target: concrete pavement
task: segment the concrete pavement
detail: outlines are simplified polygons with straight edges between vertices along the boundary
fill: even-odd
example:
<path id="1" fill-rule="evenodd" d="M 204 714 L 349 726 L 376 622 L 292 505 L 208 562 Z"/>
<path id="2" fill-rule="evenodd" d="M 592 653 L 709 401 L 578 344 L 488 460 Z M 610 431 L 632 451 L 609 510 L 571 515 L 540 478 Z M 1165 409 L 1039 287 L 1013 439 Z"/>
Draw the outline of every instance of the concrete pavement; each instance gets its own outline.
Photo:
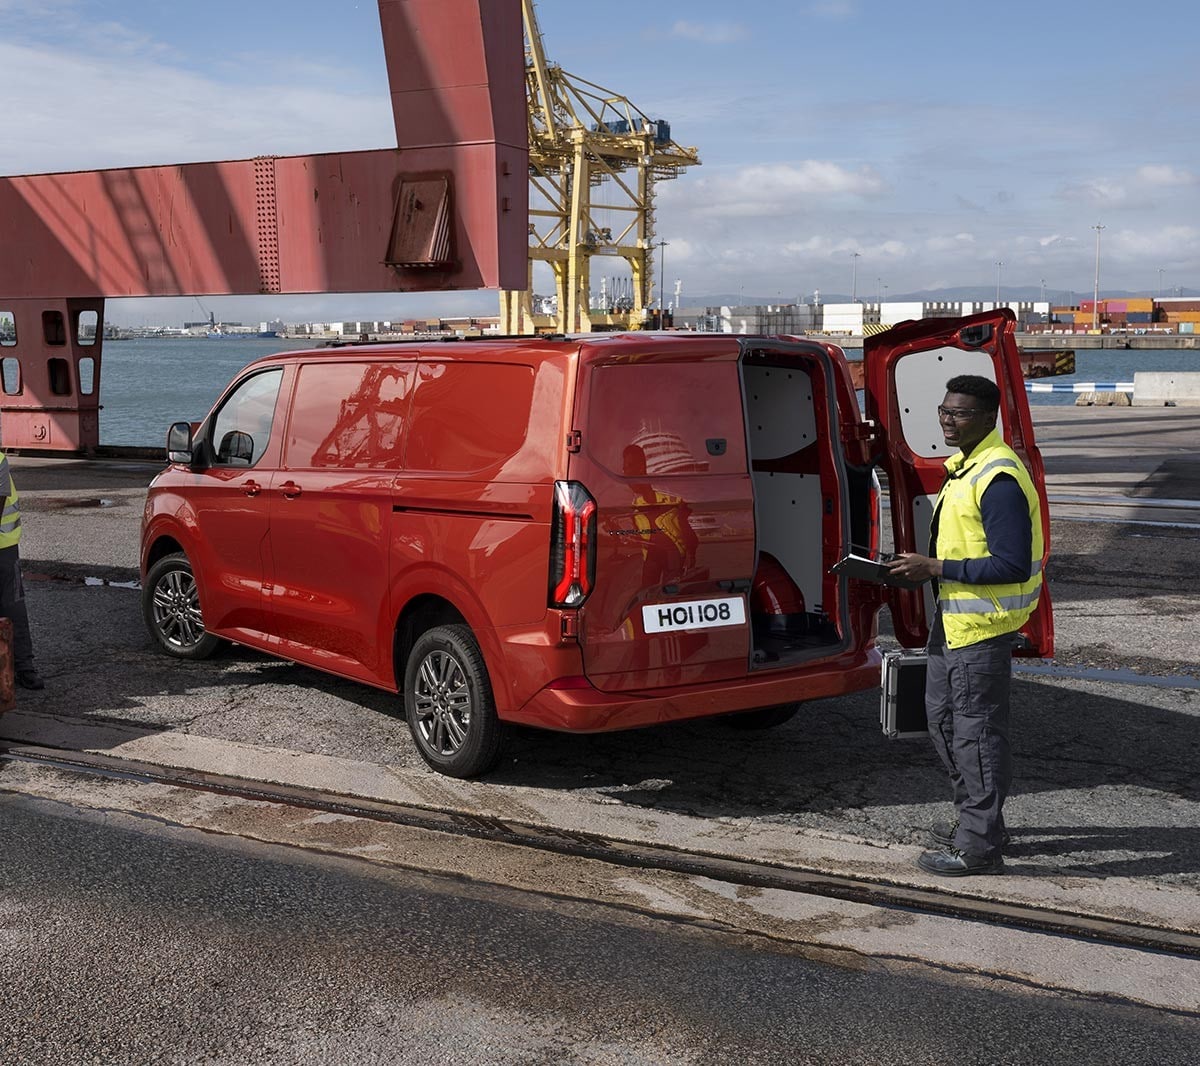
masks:
<path id="1" fill-rule="evenodd" d="M 581 738 L 517 730 L 498 771 L 483 782 L 455 782 L 428 771 L 413 752 L 396 697 L 236 648 L 198 665 L 168 660 L 154 650 L 139 618 L 136 592 L 115 583 L 133 576 L 141 502 L 152 467 L 130 464 L 76 464 L 16 457 L 13 462 L 27 517 L 23 548 L 31 613 L 47 691 L 21 695 L 19 708 L 0 719 L 0 735 L 33 743 L 58 744 L 160 763 L 587 832 L 1015 901 L 1200 931 L 1200 791 L 1194 769 L 1200 749 L 1200 690 L 1019 674 L 1014 712 L 1017 788 L 1008 809 L 1016 837 L 1006 876 L 943 883 L 913 868 L 926 825 L 948 813 L 945 783 L 927 744 L 885 741 L 877 732 L 875 694 L 814 703 L 788 725 L 765 734 L 732 733 L 716 721 Z M 1200 676 L 1193 630 L 1200 587 L 1193 532 L 1055 521 L 1052 583 L 1061 664 Z M 747 900 L 711 884 L 632 885 L 627 878 L 608 890 L 629 893 L 663 913 L 705 916 L 738 927 L 874 954 L 893 954 L 1189 1010 L 1200 1009 L 1200 962 L 1174 959 L 1134 970 L 1080 947 L 1047 951 L 963 937 L 925 920 L 901 931 L 887 915 L 808 913 L 771 898 Z M 1036 420 L 1053 491 L 1078 488 L 1152 500 L 1166 463 L 1188 464 L 1200 412 L 1040 407 Z M 410 851 L 413 864 L 453 872 L 464 845 L 443 841 Z M 571 891 L 570 869 L 551 881 L 536 863 L 540 884 Z M 59 789 L 32 774 L 22 788 Z"/>

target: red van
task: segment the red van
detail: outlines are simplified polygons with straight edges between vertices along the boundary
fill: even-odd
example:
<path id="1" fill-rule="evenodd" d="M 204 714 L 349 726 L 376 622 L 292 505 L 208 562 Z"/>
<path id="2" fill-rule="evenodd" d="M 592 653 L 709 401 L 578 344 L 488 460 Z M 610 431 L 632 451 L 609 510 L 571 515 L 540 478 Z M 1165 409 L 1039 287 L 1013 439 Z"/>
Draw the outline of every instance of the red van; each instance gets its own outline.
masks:
<path id="1" fill-rule="evenodd" d="M 202 659 L 224 639 L 402 694 L 413 739 L 426 762 L 452 776 L 476 775 L 496 762 L 504 722 L 575 731 L 614 730 L 706 715 L 733 715 L 746 726 L 782 723 L 802 701 L 879 686 L 876 613 L 890 602 L 903 644 L 924 642 L 925 594 L 850 579 L 830 570 L 848 551 L 879 551 L 879 466 L 887 473 L 896 547 L 925 547 L 921 525 L 947 455 L 935 413 L 948 377 L 983 372 L 1002 384 L 1004 432 L 1042 479 L 1008 311 L 904 325 L 867 349 L 864 417 L 841 349 L 813 339 L 712 334 L 614 334 L 361 345 L 276 355 L 246 366 L 199 427 L 177 422 L 168 433 L 169 466 L 150 485 L 142 528 L 143 613 L 153 636 L 173 656 Z M 1051 653 L 1049 599 L 1027 627 L 1029 654 Z"/>

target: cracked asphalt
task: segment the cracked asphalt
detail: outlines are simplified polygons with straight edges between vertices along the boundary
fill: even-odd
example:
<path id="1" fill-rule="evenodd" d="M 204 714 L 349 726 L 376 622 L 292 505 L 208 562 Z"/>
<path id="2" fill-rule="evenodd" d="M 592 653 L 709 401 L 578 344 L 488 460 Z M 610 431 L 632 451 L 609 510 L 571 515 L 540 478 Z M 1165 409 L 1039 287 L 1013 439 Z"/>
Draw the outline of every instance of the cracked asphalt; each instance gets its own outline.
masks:
<path id="1" fill-rule="evenodd" d="M 313 753 L 388 768 L 420 782 L 427 771 L 412 747 L 396 696 L 233 647 L 199 664 L 170 661 L 155 651 L 141 621 L 136 590 L 112 584 L 133 578 L 142 498 L 154 467 L 132 462 L 88 463 L 13 457 L 26 520 L 22 549 L 36 647 L 48 688 L 20 695 L 20 711 Z M 732 730 L 718 719 L 583 737 L 512 729 L 500 767 L 483 784 L 499 807 L 510 786 L 643 814 L 649 825 L 661 811 L 708 819 L 715 837 L 766 826 L 887 845 L 924 843 L 923 828 L 949 813 L 946 784 L 932 751 L 923 741 L 888 741 L 878 732 L 877 693 L 813 702 L 784 727 L 760 733 Z M 1118 876 L 1200 888 L 1200 690 L 1018 673 L 1014 689 L 1015 790 L 1007 809 L 1015 838 L 1009 867 L 1060 882 Z M 1200 679 L 1200 647 L 1193 636 L 1200 582 L 1193 529 L 1073 520 L 1053 520 L 1050 591 L 1055 605 L 1058 665 Z M 1154 473 L 1169 462 L 1174 499 L 1194 488 L 1190 451 L 1200 424 L 1200 410 L 1039 408 L 1036 417 L 1051 489 L 1132 497 L 1155 485 Z"/>

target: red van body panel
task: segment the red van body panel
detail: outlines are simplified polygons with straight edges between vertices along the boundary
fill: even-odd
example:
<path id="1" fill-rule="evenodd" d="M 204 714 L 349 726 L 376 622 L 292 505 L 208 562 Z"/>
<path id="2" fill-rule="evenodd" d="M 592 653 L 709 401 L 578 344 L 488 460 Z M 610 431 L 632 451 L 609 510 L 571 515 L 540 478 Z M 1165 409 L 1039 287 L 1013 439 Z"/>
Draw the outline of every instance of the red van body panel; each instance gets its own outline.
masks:
<path id="1" fill-rule="evenodd" d="M 626 692 L 745 678 L 750 656 L 750 629 L 744 603 L 755 566 L 754 509 L 739 382 L 739 347 L 736 337 L 683 335 L 674 337 L 616 338 L 591 341 L 581 350 L 575 425 L 581 428 L 578 451 L 570 456 L 569 477 L 585 486 L 597 503 L 596 585 L 580 612 L 586 676 L 602 692 Z M 644 614 L 733 599 L 742 600 L 743 624 L 678 632 L 646 632 Z M 635 401 L 652 395 L 652 406 Z"/>
<path id="2" fill-rule="evenodd" d="M 182 550 L 192 565 L 206 632 L 384 689 L 401 689 L 408 648 L 435 626 L 466 625 L 478 644 L 500 720 L 570 731 L 619 729 L 839 695 L 878 685 L 880 661 L 874 642 L 883 589 L 829 572 L 847 551 L 878 548 L 879 494 L 872 463 L 885 462 L 895 483 L 918 489 L 929 471 L 904 468 L 890 371 L 868 368 L 872 422 L 861 416 L 844 355 L 836 346 L 800 338 L 645 333 L 352 346 L 273 356 L 246 367 L 195 432 L 191 464 L 173 463 L 151 484 L 143 520 L 141 574 L 166 555 Z M 1021 395 L 1005 411 L 1037 468 Z M 899 604 L 898 631 L 920 628 L 910 605 Z M 224 424 L 251 427 L 218 441 Z M 1007 342 L 997 319 L 996 358 Z M 577 566 L 578 590 L 560 571 Z"/>

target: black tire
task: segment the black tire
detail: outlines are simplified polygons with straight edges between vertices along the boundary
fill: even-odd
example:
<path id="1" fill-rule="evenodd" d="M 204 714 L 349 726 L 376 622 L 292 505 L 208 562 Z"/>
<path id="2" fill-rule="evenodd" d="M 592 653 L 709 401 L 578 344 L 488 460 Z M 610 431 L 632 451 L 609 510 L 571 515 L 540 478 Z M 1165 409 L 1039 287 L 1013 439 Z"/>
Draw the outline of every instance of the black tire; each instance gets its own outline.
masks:
<path id="1" fill-rule="evenodd" d="M 183 553 L 174 553 L 158 560 L 149 570 L 142 592 L 142 612 L 147 626 L 161 648 L 174 657 L 191 660 L 200 660 L 209 657 L 219 645 L 219 639 L 206 631 L 201 614 L 199 589 L 190 562 Z"/>
<path id="2" fill-rule="evenodd" d="M 492 689 L 481 651 L 468 625 L 457 624 L 434 627 L 418 637 L 409 656 L 404 677 L 404 702 L 408 725 L 419 753 L 432 768 L 455 778 L 475 777 L 494 767 L 499 757 L 504 732 L 496 714 Z"/>
<path id="3" fill-rule="evenodd" d="M 798 702 L 771 706 L 749 711 L 733 713 L 723 717 L 722 721 L 731 728 L 746 730 L 759 730 L 777 727 L 791 720 L 800 709 L 800 704 Z"/>

